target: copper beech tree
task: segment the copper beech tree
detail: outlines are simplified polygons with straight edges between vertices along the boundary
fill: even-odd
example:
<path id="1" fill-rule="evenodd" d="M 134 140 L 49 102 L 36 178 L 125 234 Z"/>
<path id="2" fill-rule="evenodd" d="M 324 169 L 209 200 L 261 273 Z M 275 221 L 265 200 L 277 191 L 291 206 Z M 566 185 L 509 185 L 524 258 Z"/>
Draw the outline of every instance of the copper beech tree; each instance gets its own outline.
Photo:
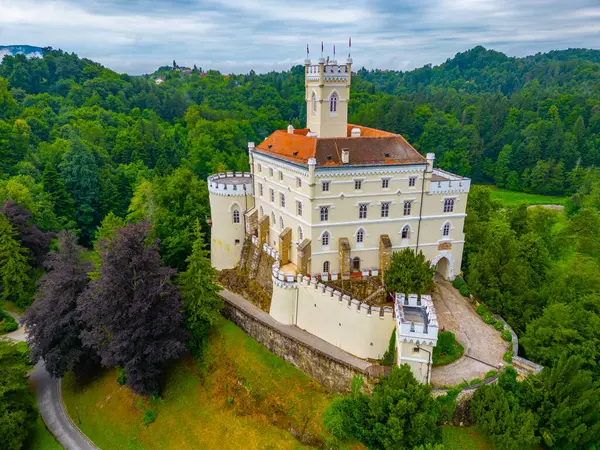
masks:
<path id="1" fill-rule="evenodd" d="M 168 363 L 180 357 L 185 351 L 188 338 L 184 325 L 181 294 L 171 280 L 177 271 L 163 266 L 158 247 L 158 242 L 150 239 L 151 226 L 143 222 L 117 229 L 113 239 L 100 242 L 100 265 L 98 278 L 92 281 L 78 302 L 78 310 L 87 326 L 81 335 L 84 345 L 94 348 L 100 357 L 102 365 L 109 367 L 119 366 L 124 369 L 128 386 L 141 395 L 160 391 L 162 374 Z"/>

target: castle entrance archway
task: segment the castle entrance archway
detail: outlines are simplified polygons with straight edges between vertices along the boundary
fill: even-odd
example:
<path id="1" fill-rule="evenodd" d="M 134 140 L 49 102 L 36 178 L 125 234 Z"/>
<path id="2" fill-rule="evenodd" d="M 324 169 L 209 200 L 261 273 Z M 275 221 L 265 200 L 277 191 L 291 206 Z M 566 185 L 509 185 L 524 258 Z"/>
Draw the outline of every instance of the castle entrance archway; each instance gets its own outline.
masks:
<path id="1" fill-rule="evenodd" d="M 450 264 L 447 258 L 446 257 L 442 257 L 437 263 L 436 268 L 436 273 L 438 274 L 445 279 L 448 279 L 449 275 L 448 272 Z"/>
<path id="2" fill-rule="evenodd" d="M 359 257 L 355 257 L 352 261 L 352 270 L 355 272 L 359 272 L 360 270 L 360 259 Z"/>
<path id="3" fill-rule="evenodd" d="M 450 251 L 442 251 L 433 258 L 431 262 L 431 266 L 436 268 L 436 275 L 438 275 L 445 279 L 452 281 L 455 277 L 454 259 Z"/>

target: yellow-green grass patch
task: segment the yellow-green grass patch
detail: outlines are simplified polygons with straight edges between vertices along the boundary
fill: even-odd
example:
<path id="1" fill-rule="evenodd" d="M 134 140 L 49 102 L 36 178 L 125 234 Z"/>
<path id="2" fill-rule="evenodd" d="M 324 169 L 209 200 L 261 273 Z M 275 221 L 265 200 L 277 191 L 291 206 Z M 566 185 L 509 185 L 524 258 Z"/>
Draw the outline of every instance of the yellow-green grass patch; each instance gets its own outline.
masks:
<path id="1" fill-rule="evenodd" d="M 553 196 L 534 194 L 516 191 L 512 191 L 499 188 L 490 184 L 488 187 L 491 191 L 491 197 L 500 201 L 506 206 L 515 206 L 523 202 L 525 202 L 530 205 L 564 205 L 569 197 L 563 196 Z"/>

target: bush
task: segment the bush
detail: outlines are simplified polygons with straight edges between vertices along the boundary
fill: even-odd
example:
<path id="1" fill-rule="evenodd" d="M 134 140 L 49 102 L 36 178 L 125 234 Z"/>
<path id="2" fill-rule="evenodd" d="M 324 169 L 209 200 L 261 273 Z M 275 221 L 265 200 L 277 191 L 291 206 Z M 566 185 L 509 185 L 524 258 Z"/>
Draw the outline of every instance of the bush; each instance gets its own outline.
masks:
<path id="1" fill-rule="evenodd" d="M 482 318 L 485 323 L 490 325 L 494 325 L 496 322 L 496 321 L 492 315 L 488 312 L 487 311 L 483 314 Z"/>
<path id="2" fill-rule="evenodd" d="M 499 321 L 497 321 L 494 326 L 495 329 L 499 331 L 503 331 L 504 330 L 504 326 L 503 322 Z"/>
<path id="3" fill-rule="evenodd" d="M 487 312 L 487 311 L 484 305 L 483 304 L 479 304 L 476 309 L 476 313 L 481 316 Z"/>
<path id="4" fill-rule="evenodd" d="M 120 385 L 125 385 L 127 381 L 127 378 L 126 373 L 124 368 L 118 367 L 117 370 L 117 383 Z"/>
<path id="5" fill-rule="evenodd" d="M 471 380 L 469 384 L 471 386 L 473 386 L 479 383 L 481 383 L 482 380 L 479 378 L 475 378 Z"/>
<path id="6" fill-rule="evenodd" d="M 465 283 L 465 285 L 462 285 L 459 289 L 460 294 L 465 297 L 469 297 L 470 296 L 470 292 L 468 287 Z"/>
<path id="7" fill-rule="evenodd" d="M 503 356 L 504 361 L 505 361 L 508 363 L 512 363 L 513 354 L 511 350 L 510 350 L 506 352 L 505 352 Z"/>
<path id="8" fill-rule="evenodd" d="M 510 342 L 511 340 L 512 342 L 512 335 L 508 329 L 504 329 L 501 334 L 503 339 Z"/>
<path id="9" fill-rule="evenodd" d="M 147 426 L 155 421 L 158 413 L 157 407 L 153 409 L 145 409 L 142 421 L 145 426 Z"/>
<path id="10" fill-rule="evenodd" d="M 460 290 L 460 288 L 466 284 L 463 278 L 461 277 L 456 277 L 452 283 L 455 288 Z"/>
<path id="11" fill-rule="evenodd" d="M 496 375 L 497 373 L 497 371 L 495 370 L 490 370 L 485 374 L 484 379 L 487 379 L 492 377 Z"/>
<path id="12" fill-rule="evenodd" d="M 432 361 L 434 365 L 442 365 L 447 364 L 456 360 L 462 356 L 464 352 L 464 348 L 456 339 L 454 334 L 450 332 L 442 331 L 438 333 L 438 341 L 436 347 L 433 348 Z"/>
<path id="13" fill-rule="evenodd" d="M 381 364 L 384 366 L 392 366 L 396 359 L 396 330 L 395 327 L 390 338 L 388 348 L 385 353 L 382 360 Z"/>
<path id="14" fill-rule="evenodd" d="M 0 334 L 8 333 L 14 331 L 18 329 L 18 324 L 16 320 L 11 316 L 7 313 L 3 311 L 0 311 Z"/>

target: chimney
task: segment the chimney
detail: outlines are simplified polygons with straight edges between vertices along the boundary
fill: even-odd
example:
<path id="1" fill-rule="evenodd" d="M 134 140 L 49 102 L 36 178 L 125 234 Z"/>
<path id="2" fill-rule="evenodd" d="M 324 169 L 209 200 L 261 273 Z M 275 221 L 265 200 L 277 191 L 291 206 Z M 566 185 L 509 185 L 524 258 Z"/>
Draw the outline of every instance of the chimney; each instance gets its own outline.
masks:
<path id="1" fill-rule="evenodd" d="M 294 134 L 294 129 L 293 125 L 289 124 L 287 128 L 288 135 L 289 134 Z"/>
<path id="2" fill-rule="evenodd" d="M 349 164 L 349 149 L 342 149 L 342 163 L 345 164 Z"/>
<path id="3" fill-rule="evenodd" d="M 435 153 L 427 153 L 426 157 L 428 165 L 427 171 L 430 172 L 432 172 L 435 158 Z"/>
<path id="4" fill-rule="evenodd" d="M 361 131 L 360 129 L 355 127 L 356 128 L 352 128 L 351 133 L 351 137 L 360 137 L 361 135 Z"/>

